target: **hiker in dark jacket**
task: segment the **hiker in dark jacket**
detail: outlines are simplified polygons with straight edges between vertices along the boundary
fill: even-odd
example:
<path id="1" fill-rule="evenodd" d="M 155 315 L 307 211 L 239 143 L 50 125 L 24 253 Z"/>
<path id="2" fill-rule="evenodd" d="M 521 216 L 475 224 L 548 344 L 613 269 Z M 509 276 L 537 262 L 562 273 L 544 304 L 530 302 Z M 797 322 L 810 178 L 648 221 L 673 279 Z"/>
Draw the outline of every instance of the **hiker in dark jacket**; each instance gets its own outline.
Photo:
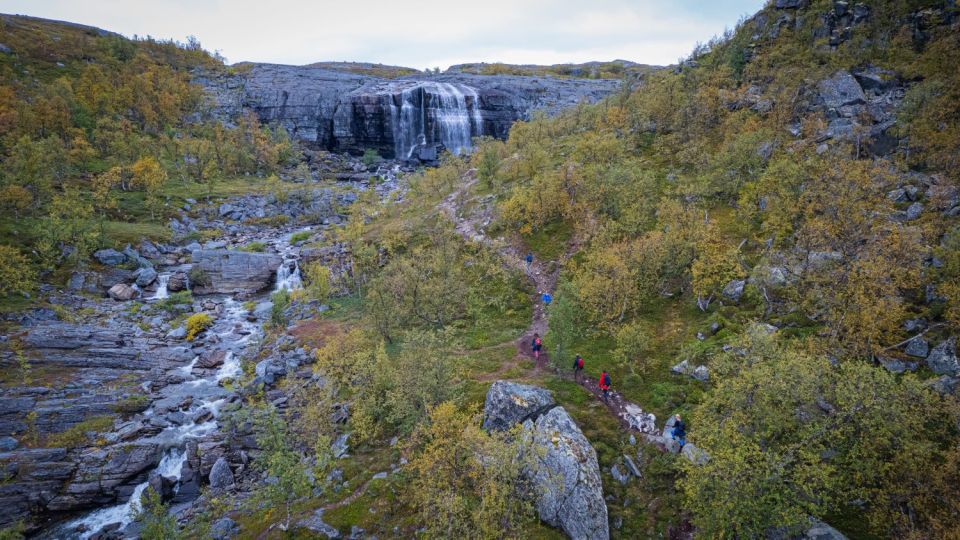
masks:
<path id="1" fill-rule="evenodd" d="M 578 354 L 575 358 L 573 365 L 575 380 L 579 380 L 580 373 L 581 373 L 584 367 L 584 361 L 582 357 Z"/>
<path id="2" fill-rule="evenodd" d="M 681 448 L 685 445 L 685 441 L 686 427 L 679 414 L 675 415 L 675 422 L 673 426 L 671 434 L 673 439 L 679 443 Z"/>
<path id="3" fill-rule="evenodd" d="M 532 342 L 531 346 L 534 358 L 538 360 L 542 349 L 542 340 L 537 332 L 535 333 Z"/>

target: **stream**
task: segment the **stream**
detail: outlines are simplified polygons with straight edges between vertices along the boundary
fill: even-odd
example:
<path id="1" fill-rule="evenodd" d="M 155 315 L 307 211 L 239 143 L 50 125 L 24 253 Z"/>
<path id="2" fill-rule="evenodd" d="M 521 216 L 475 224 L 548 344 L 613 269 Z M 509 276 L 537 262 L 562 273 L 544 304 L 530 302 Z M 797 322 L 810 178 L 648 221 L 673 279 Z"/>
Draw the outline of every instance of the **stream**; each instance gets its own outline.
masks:
<path id="1" fill-rule="evenodd" d="M 248 311 L 242 302 L 232 296 L 214 295 L 206 297 L 222 304 L 222 310 L 206 333 L 206 341 L 213 344 L 207 349 L 207 354 L 220 351 L 225 353 L 222 365 L 215 371 L 199 377 L 193 373 L 200 355 L 195 356 L 189 364 L 171 370 L 185 381 L 166 386 L 153 395 L 150 407 L 141 413 L 144 420 L 165 412 L 190 399 L 190 406 L 185 410 L 181 409 L 184 421 L 178 425 L 171 425 L 155 435 L 141 440 L 155 442 L 164 450 L 157 466 L 146 474 L 147 479 L 157 474 L 171 481 L 175 494 L 179 491 L 183 466 L 188 457 L 184 447 L 188 441 L 216 431 L 221 408 L 234 392 L 221 385 L 224 381 L 236 379 L 242 375 L 241 358 L 264 336 L 260 323 L 248 321 Z M 78 538 L 86 540 L 108 525 L 119 524 L 118 531 L 130 524 L 141 509 L 140 498 L 150 482 L 146 480 L 135 486 L 127 502 L 99 509 L 55 527 L 38 537 L 47 539 L 60 538 Z M 257 302 L 268 300 L 272 292 L 282 290 L 293 291 L 302 287 L 297 251 L 289 242 L 289 237 L 297 231 L 288 231 L 279 237 L 261 239 L 283 257 L 283 262 L 277 270 L 273 291 L 262 292 L 249 299 Z M 171 273 L 166 271 L 159 274 L 156 292 L 145 301 L 149 304 L 169 297 L 167 284 Z"/>

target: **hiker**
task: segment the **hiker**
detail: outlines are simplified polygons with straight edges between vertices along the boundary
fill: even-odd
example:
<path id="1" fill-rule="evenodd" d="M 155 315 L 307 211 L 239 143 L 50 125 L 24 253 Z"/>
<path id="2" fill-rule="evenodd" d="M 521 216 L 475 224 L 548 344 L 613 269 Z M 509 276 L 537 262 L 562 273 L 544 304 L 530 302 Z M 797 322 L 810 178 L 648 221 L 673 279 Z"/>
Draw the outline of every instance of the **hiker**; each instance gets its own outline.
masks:
<path id="1" fill-rule="evenodd" d="M 540 355 L 540 352 L 542 348 L 542 341 L 538 333 L 535 333 L 532 343 L 532 349 L 535 359 L 538 360 Z"/>
<path id="2" fill-rule="evenodd" d="M 574 373 L 575 380 L 579 380 L 580 373 L 581 373 L 584 367 L 584 361 L 582 357 L 578 354 L 575 358 L 573 365 Z"/>
<path id="3" fill-rule="evenodd" d="M 605 371 L 603 371 L 600 377 L 599 382 L 599 387 L 602 391 L 603 395 L 602 399 L 606 402 L 608 401 L 609 391 L 611 384 L 611 380 L 609 374 Z"/>
<path id="4" fill-rule="evenodd" d="M 525 258 L 526 269 L 529 271 L 530 268 L 533 261 L 533 256 L 532 252 L 528 252 L 528 253 Z"/>
<path id="5" fill-rule="evenodd" d="M 675 417 L 675 421 L 672 430 L 671 429 L 672 438 L 677 441 L 682 449 L 685 444 L 685 425 L 681 418 L 681 417 L 678 413 Z"/>

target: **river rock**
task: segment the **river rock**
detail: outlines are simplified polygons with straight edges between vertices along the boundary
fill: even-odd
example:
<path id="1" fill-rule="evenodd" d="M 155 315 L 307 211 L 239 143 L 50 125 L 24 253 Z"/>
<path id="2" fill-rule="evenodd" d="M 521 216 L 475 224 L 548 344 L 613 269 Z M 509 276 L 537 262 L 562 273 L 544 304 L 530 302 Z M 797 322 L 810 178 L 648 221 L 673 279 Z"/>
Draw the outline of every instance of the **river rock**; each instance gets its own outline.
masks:
<path id="1" fill-rule="evenodd" d="M 194 284 L 193 290 L 195 294 L 245 294 L 256 293 L 269 287 L 273 282 L 275 273 L 284 260 L 278 255 L 225 250 L 212 250 L 203 249 L 193 251 L 192 256 L 194 268 L 203 271 L 209 280 L 209 285 Z"/>
<path id="2" fill-rule="evenodd" d="M 215 489 L 224 489 L 233 485 L 235 480 L 234 479 L 233 473 L 227 461 L 224 457 L 220 457 L 214 464 L 209 475 L 209 482 L 211 487 Z"/>
<path id="3" fill-rule="evenodd" d="M 541 388 L 504 381 L 496 381 L 488 391 L 484 408 L 484 425 L 486 429 L 505 430 L 520 422 L 531 435 L 533 443 L 546 453 L 537 459 L 537 465 L 525 474 L 537 488 L 536 506 L 541 519 L 552 526 L 562 529 L 570 538 L 609 538 L 609 532 L 606 506 L 603 497 L 602 483 L 595 450 L 563 407 L 556 406 L 549 392 Z"/>
<path id="4" fill-rule="evenodd" d="M 200 355 L 195 365 L 196 368 L 207 369 L 211 369 L 219 367 L 223 364 L 229 351 L 223 350 L 218 350 L 216 351 L 208 352 Z"/>
<path id="5" fill-rule="evenodd" d="M 135 272 L 136 278 L 135 282 L 140 288 L 146 287 L 153 283 L 157 279 L 158 273 L 151 267 L 144 267 L 139 269 Z"/>
<path id="6" fill-rule="evenodd" d="M 175 272 L 169 277 L 167 286 L 168 292 L 177 292 L 188 289 L 188 276 L 182 272 Z"/>
<path id="7" fill-rule="evenodd" d="M 132 299 L 137 296 L 138 292 L 137 290 L 126 284 L 119 283 L 114 285 L 108 290 L 108 294 L 113 300 L 120 301 L 127 301 Z"/>

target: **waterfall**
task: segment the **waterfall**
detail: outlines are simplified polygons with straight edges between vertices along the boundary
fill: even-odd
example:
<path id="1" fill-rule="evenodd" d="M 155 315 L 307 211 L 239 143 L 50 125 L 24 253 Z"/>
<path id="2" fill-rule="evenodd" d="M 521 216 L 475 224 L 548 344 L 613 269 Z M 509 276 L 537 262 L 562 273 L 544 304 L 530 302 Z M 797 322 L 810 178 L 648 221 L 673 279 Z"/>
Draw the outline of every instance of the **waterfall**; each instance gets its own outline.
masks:
<path id="1" fill-rule="evenodd" d="M 292 291 L 303 288 L 299 266 L 295 260 L 287 261 L 285 260 L 277 270 L 275 291 L 279 291 L 283 290 Z M 293 268 L 290 268 L 291 264 Z"/>
<path id="2" fill-rule="evenodd" d="M 457 155 L 472 149 L 472 137 L 483 135 L 483 120 L 479 105 L 479 95 L 474 88 L 453 83 L 423 82 L 401 91 L 398 104 L 395 99 L 391 102 L 390 111 L 393 128 L 395 156 L 409 158 L 418 143 L 441 143 L 448 150 Z"/>
<path id="3" fill-rule="evenodd" d="M 158 285 L 157 289 L 152 299 L 155 300 L 160 300 L 168 298 L 168 282 L 170 277 L 170 273 L 163 273 L 158 275 L 157 279 Z"/>
<path id="4" fill-rule="evenodd" d="M 78 538 L 85 540 L 99 532 L 102 527 L 115 523 L 120 523 L 121 530 L 127 525 L 132 522 L 134 518 L 141 510 L 141 496 L 149 484 L 148 480 L 137 485 L 128 500 L 124 503 L 96 511 L 81 519 L 71 522 L 69 526 L 75 529 L 82 525 L 84 530 Z M 178 448 L 169 448 L 155 470 L 161 476 L 179 480 L 182 472 L 182 467 L 186 459 L 186 452 Z"/>

